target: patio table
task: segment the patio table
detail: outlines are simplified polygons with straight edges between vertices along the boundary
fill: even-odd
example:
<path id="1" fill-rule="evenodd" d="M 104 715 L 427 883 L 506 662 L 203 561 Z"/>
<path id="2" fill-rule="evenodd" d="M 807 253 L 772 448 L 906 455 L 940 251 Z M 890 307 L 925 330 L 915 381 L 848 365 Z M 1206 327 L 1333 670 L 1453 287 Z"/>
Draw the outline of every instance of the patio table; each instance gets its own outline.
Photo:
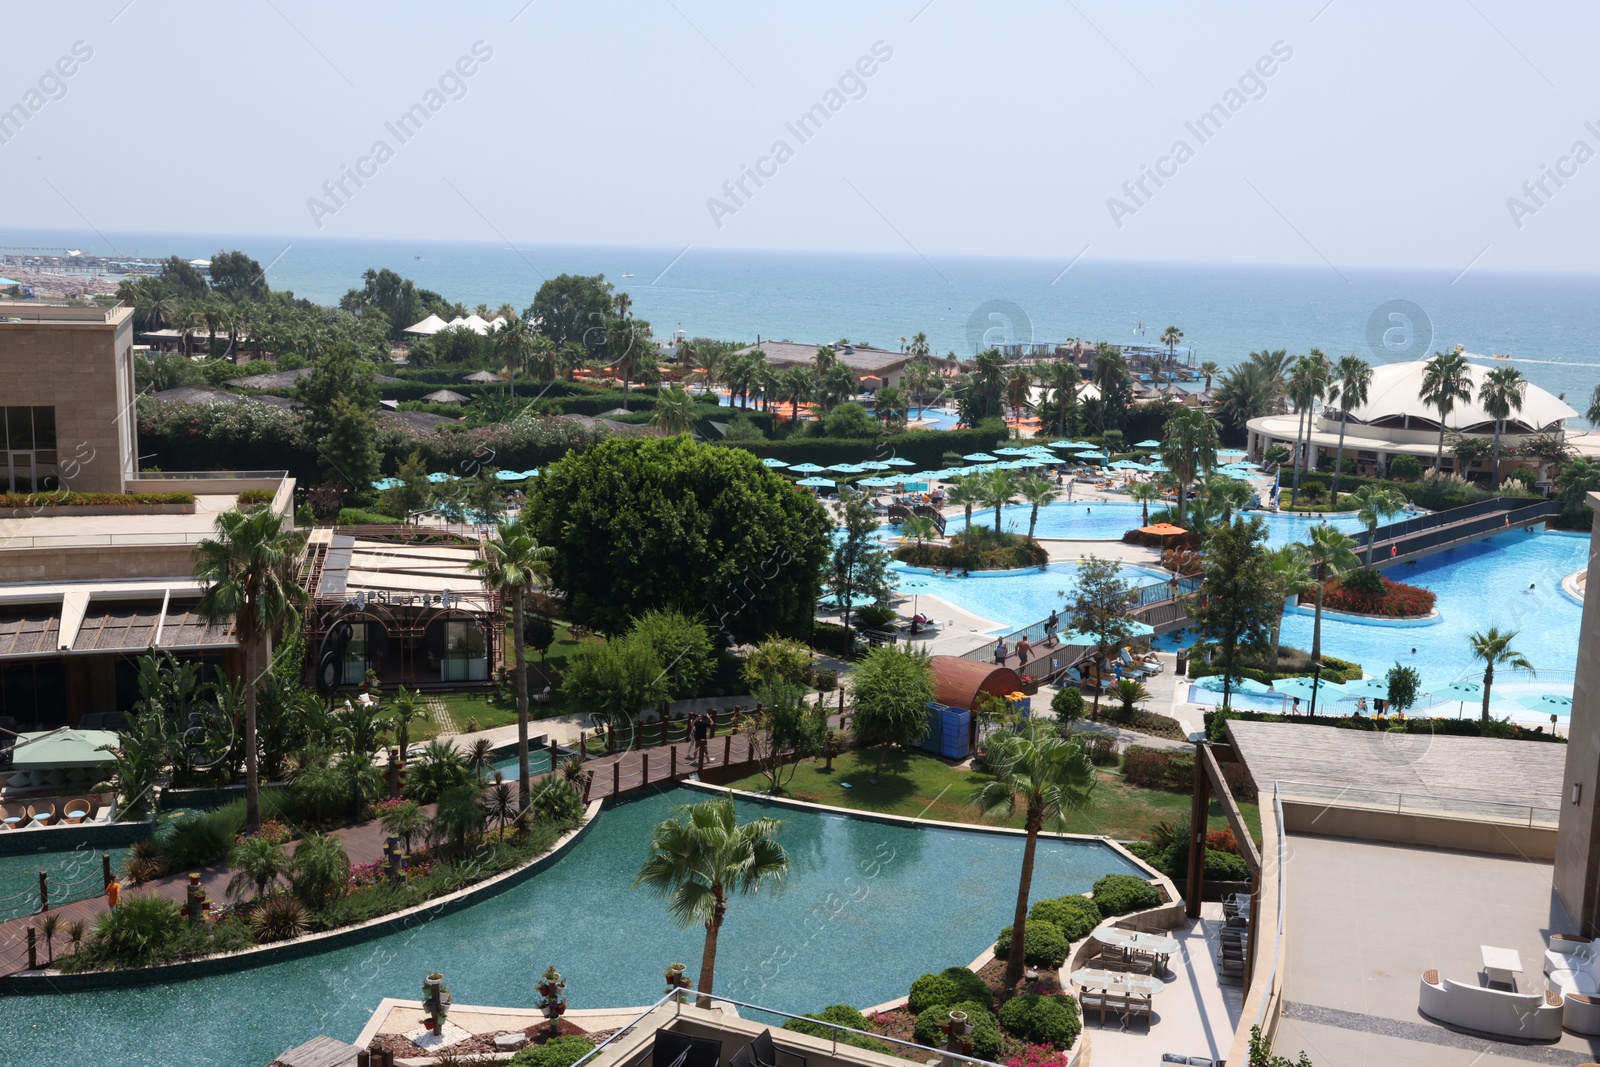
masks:
<path id="1" fill-rule="evenodd" d="M 1137 952 L 1154 956 L 1161 966 L 1165 967 L 1169 957 L 1180 950 L 1180 945 L 1175 939 L 1161 935 L 1112 927 L 1106 927 L 1093 932 L 1091 936 L 1103 944 L 1130 952 Z"/>

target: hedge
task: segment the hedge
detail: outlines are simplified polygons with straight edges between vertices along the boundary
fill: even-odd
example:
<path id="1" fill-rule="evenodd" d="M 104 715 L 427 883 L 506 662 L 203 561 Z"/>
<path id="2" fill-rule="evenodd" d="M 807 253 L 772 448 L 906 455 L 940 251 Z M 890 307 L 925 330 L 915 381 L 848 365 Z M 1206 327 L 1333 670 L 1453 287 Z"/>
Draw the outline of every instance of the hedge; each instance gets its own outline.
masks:
<path id="1" fill-rule="evenodd" d="M 548 1039 L 544 1043 L 521 1050 L 510 1060 L 510 1067 L 569 1067 L 595 1048 L 595 1042 L 585 1036 L 567 1035 Z"/>
<path id="2" fill-rule="evenodd" d="M 1261 722 L 1290 722 L 1298 724 L 1371 731 L 1395 731 L 1409 733 L 1454 736 L 1486 736 L 1481 720 L 1476 718 L 1420 717 L 1352 714 L 1348 716 L 1283 715 L 1230 709 L 1226 712 L 1216 708 L 1204 712 L 1204 718 L 1207 736 L 1211 741 L 1226 741 L 1224 722 L 1230 719 Z M 1537 726 L 1530 729 L 1506 720 L 1491 720 L 1487 735 L 1504 739 L 1566 743 L 1566 739 Z"/>
<path id="3" fill-rule="evenodd" d="M 1340 475 L 1340 511 L 1355 509 L 1344 507 L 1346 495 L 1364 485 L 1374 485 L 1394 490 L 1418 506 L 1435 511 L 1440 511 L 1473 503 L 1496 496 L 1527 496 L 1531 499 L 1538 499 L 1537 494 L 1520 492 L 1509 486 L 1501 490 L 1492 491 L 1473 485 L 1465 485 L 1447 480 L 1436 483 L 1426 476 L 1417 481 L 1404 481 L 1348 475 Z M 1301 490 L 1303 496 L 1307 485 L 1316 485 L 1326 497 L 1331 497 L 1332 472 L 1314 472 L 1302 475 Z M 1283 487 L 1286 491 L 1291 487 L 1287 480 Z"/>
<path id="4" fill-rule="evenodd" d="M 186 491 L 117 493 L 56 491 L 27 494 L 17 493 L 0 493 L 0 508 L 33 509 L 48 509 L 52 507 L 123 507 L 165 505 L 186 505 L 195 503 L 195 494 Z"/>
<path id="5" fill-rule="evenodd" d="M 931 1005 L 967 1000 L 980 1002 L 986 1005 L 991 1002 L 991 992 L 985 983 L 976 973 L 965 967 L 950 967 L 941 972 L 924 974 L 913 983 L 909 991 L 907 1009 L 914 1014 L 919 1014 Z"/>
<path id="6" fill-rule="evenodd" d="M 1160 891 L 1149 881 L 1132 875 L 1113 874 L 1102 877 L 1093 886 L 1093 899 L 1102 916 L 1108 918 L 1158 906 L 1162 903 Z"/>
<path id="7" fill-rule="evenodd" d="M 1393 581 L 1385 576 L 1379 575 L 1383 593 L 1371 593 L 1360 589 L 1347 587 L 1337 578 L 1326 584 L 1324 594 L 1324 608 L 1378 617 L 1405 618 L 1424 618 L 1434 610 L 1436 595 L 1427 589 Z M 1302 596 L 1302 603 L 1308 598 Z"/>
<path id="8" fill-rule="evenodd" d="M 1056 968 L 1063 964 L 1071 945 L 1060 927 L 1046 920 L 1030 920 L 1026 924 L 1024 946 L 1024 960 L 1030 966 Z M 1009 925 L 1002 929 L 996 941 L 994 953 L 998 959 L 1008 959 L 1011 948 L 1013 927 Z"/>
<path id="9" fill-rule="evenodd" d="M 980 1059 L 993 1060 L 999 1055 L 1002 1044 L 1002 1033 L 995 1017 L 982 1003 L 968 1001 L 931 1006 L 917 1017 L 913 1039 L 919 1044 L 932 1049 L 941 1049 L 945 1047 L 947 1039 L 941 1028 L 949 1022 L 950 1011 L 965 1012 L 973 1029 L 968 1037 L 972 1044 L 971 1055 Z"/>
<path id="10" fill-rule="evenodd" d="M 1081 895 L 1071 895 L 1036 901 L 1029 910 L 1029 924 L 1041 920 L 1056 925 L 1069 942 L 1076 942 L 1086 936 L 1101 921 L 1098 909 L 1089 898 Z"/>
<path id="11" fill-rule="evenodd" d="M 1235 674 L 1263 683 L 1270 683 L 1277 679 L 1309 675 L 1314 671 L 1309 653 L 1287 646 L 1280 646 L 1280 658 L 1278 666 L 1272 670 L 1244 665 Z M 1361 664 L 1344 660 L 1324 653 L 1321 660 L 1324 665 L 1322 673 L 1324 679 L 1342 683 L 1361 679 L 1364 672 Z M 1222 673 L 1220 665 L 1207 665 L 1204 661 L 1205 644 L 1197 644 L 1191 649 L 1187 676 L 1192 680 Z M 1253 661 L 1245 658 L 1242 663 L 1247 664 Z"/>
<path id="12" fill-rule="evenodd" d="M 999 1014 L 999 1022 L 1011 1036 L 1032 1044 L 1049 1045 L 1059 1049 L 1069 1048 L 1081 1031 L 1081 1023 L 1077 1001 L 1070 996 L 1062 995 L 1043 996 L 1033 993 L 1023 993 L 1013 997 L 1003 1005 Z"/>
<path id="13" fill-rule="evenodd" d="M 805 1019 L 791 1019 L 784 1024 L 784 1029 L 824 1039 L 837 1039 L 839 1043 L 891 1055 L 891 1047 L 886 1043 L 865 1035 L 843 1032 L 823 1024 L 832 1023 L 855 1030 L 871 1030 L 871 1024 L 859 1010 L 847 1004 L 837 1004 L 826 1007 L 820 1013 L 806 1013 Z"/>

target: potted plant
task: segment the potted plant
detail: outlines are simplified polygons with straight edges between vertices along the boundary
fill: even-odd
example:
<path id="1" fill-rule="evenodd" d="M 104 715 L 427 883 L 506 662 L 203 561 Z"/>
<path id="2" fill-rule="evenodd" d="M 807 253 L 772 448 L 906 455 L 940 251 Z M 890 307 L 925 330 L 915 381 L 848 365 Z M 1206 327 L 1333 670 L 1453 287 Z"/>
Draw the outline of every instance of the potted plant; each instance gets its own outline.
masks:
<path id="1" fill-rule="evenodd" d="M 537 1006 L 548 1022 L 550 1036 L 556 1036 L 559 1031 L 559 1021 L 566 1008 L 565 983 L 563 976 L 551 964 L 545 971 L 536 987 L 540 1000 Z"/>
<path id="2" fill-rule="evenodd" d="M 1039 687 L 1038 679 L 1033 675 L 1025 673 L 1021 675 L 1021 692 L 1026 695 L 1033 695 L 1037 694 Z"/>

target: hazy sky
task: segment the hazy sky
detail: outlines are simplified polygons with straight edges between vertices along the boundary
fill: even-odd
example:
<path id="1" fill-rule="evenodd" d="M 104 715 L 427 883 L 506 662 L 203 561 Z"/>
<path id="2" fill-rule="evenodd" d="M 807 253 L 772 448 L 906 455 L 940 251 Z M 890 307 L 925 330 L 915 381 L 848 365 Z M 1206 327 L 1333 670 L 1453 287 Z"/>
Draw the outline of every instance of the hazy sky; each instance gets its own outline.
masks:
<path id="1" fill-rule="evenodd" d="M 251 234 L 454 238 L 559 243 L 780 248 L 1104 258 L 1600 271 L 1600 107 L 1593 53 L 1600 15 L 1596 4 L 1458 0 L 1423 3 L 1299 0 L 1254 4 L 1129 4 L 1095 0 L 772 4 L 679 0 L 348 4 L 284 0 L 8 5 L 0 53 L 0 175 L 0 225 Z M 329 195 L 346 167 L 368 176 Z M 1147 166 L 1169 175 L 1132 189 Z M 732 189 L 747 167 L 769 175 Z M 1567 175 L 1533 190 L 1548 166 Z"/>

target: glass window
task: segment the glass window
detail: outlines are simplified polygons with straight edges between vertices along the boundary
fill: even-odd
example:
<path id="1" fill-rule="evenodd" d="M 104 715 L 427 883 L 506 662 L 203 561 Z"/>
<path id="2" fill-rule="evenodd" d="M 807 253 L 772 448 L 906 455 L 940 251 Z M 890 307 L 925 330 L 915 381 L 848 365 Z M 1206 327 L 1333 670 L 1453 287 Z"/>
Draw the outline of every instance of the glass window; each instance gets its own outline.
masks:
<path id="1" fill-rule="evenodd" d="M 342 685 L 359 685 L 364 682 L 367 668 L 367 623 L 363 621 L 350 622 L 351 637 L 344 653 Z"/>
<path id="2" fill-rule="evenodd" d="M 53 407 L 28 407 L 15 406 L 0 409 L 0 491 L 24 493 L 59 488 L 55 416 Z"/>
<path id="3" fill-rule="evenodd" d="M 8 407 L 7 412 L 7 442 L 10 450 L 33 449 L 32 409 L 27 407 Z"/>
<path id="4" fill-rule="evenodd" d="M 53 450 L 57 447 L 56 434 L 55 415 L 53 407 L 34 407 L 32 411 L 34 438 L 34 448 L 48 450 Z"/>
<path id="5" fill-rule="evenodd" d="M 488 653 L 483 631 L 474 621 L 462 619 L 446 621 L 446 654 L 441 667 L 441 679 L 445 681 L 469 681 L 486 680 L 488 676 Z"/>

